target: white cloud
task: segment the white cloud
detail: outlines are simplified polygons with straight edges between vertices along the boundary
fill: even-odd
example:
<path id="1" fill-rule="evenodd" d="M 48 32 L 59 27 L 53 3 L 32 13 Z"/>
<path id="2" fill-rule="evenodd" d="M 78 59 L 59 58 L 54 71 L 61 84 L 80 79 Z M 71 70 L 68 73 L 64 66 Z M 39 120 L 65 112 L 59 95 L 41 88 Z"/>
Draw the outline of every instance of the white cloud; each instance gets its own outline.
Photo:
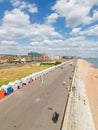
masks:
<path id="1" fill-rule="evenodd" d="M 20 9 L 21 10 L 25 10 L 25 9 L 29 11 L 31 13 L 37 13 L 38 11 L 38 9 L 34 3 L 32 4 L 30 4 L 24 1 L 18 0 L 11 0 L 12 5 L 16 8 Z"/>
<path id="2" fill-rule="evenodd" d="M 31 34 L 32 35 L 35 37 L 37 38 L 35 39 L 39 38 L 37 39 L 46 39 L 50 37 L 51 38 L 57 38 L 58 36 L 58 38 L 62 37 L 62 35 L 55 31 L 55 30 L 52 26 L 43 24 L 33 24 L 31 30 L 30 28 Z"/>
<path id="3" fill-rule="evenodd" d="M 14 41 L 2 40 L 1 42 L 0 40 L 0 44 L 5 45 L 10 45 L 13 46 L 11 45 L 15 46 L 18 45 L 18 42 Z"/>
<path id="4" fill-rule="evenodd" d="M 30 22 L 30 17 L 29 15 L 24 13 L 25 11 L 23 10 L 27 9 L 30 12 L 35 12 L 32 7 L 31 4 L 18 0 L 13 0 L 13 6 L 16 8 L 11 11 L 6 11 L 2 20 L 2 23 L 0 27 L 0 40 L 1 38 L 0 47 L 0 53 L 22 54 L 26 54 L 31 51 L 44 52 L 49 53 L 53 53 L 63 55 L 85 55 L 89 56 L 91 54 L 95 55 L 94 54 L 96 53 L 93 53 L 98 51 L 98 42 L 91 41 L 86 39 L 86 35 L 94 36 L 98 36 L 98 29 L 97 25 L 95 26 L 90 27 L 87 29 L 83 31 L 82 26 L 80 29 L 79 25 L 77 28 L 77 25 L 82 24 L 88 24 L 94 22 L 98 19 L 98 11 L 94 9 L 92 17 L 88 15 L 91 8 L 95 3 L 98 3 L 96 0 L 91 1 L 91 0 L 86 1 L 84 0 L 78 1 L 80 0 L 69 0 L 69 2 L 66 1 L 68 0 L 58 0 L 52 9 L 56 12 L 54 13 L 53 13 L 47 17 L 46 18 L 45 24 L 34 24 Z M 51 24 L 55 22 L 58 18 L 59 17 L 64 17 L 68 26 L 73 27 L 72 32 L 70 33 L 72 37 L 67 39 L 67 36 L 64 40 L 64 38 L 61 34 L 57 32 L 53 26 Z M 27 46 L 24 45 L 23 41 L 26 41 L 25 45 L 28 42 Z M 6 51 L 4 53 L 3 49 L 4 50 Z"/>
<path id="5" fill-rule="evenodd" d="M 91 17 L 87 16 L 84 20 L 83 23 L 86 24 L 94 23 L 94 22 L 98 21 L 98 11 L 96 10 L 93 11 L 93 16 Z"/>
<path id="6" fill-rule="evenodd" d="M 96 42 L 95 42 L 85 39 L 86 38 L 82 36 L 80 37 L 74 37 L 64 40 L 49 40 L 51 39 L 44 40 L 39 42 L 39 41 L 34 42 L 33 40 L 31 44 L 30 42 L 31 45 L 36 47 L 41 48 L 45 47 L 48 48 L 46 49 L 51 48 L 52 51 L 54 52 L 54 51 L 59 49 L 63 51 L 61 52 L 64 53 L 64 50 L 69 50 L 70 48 L 70 52 L 74 50 L 76 51 L 80 50 L 84 51 L 83 52 L 87 50 L 91 50 L 92 47 L 94 51 L 95 50 L 98 50 L 98 43 Z M 59 53 L 58 51 L 57 53 Z"/>
<path id="7" fill-rule="evenodd" d="M 69 2 L 66 0 L 58 0 L 54 6 L 52 8 L 60 17 L 64 17 L 66 21 L 67 25 L 67 26 L 71 27 L 75 27 L 81 24 L 88 24 L 92 22 L 93 20 L 89 15 L 89 13 L 94 4 L 98 5 L 98 1 L 97 0 L 91 1 L 93 0 L 86 0 L 88 1 L 83 0 L 79 1 L 80 0 L 69 0 Z"/>
<path id="8" fill-rule="evenodd" d="M 56 22 L 56 21 L 58 18 L 58 14 L 56 13 L 52 13 L 51 15 L 47 16 L 46 21 L 48 23 L 52 23 Z"/>
<path id="9" fill-rule="evenodd" d="M 84 41 L 85 40 L 85 36 L 75 36 L 77 37 L 72 37 L 66 40 L 70 41 L 70 43 L 73 42 L 71 43 L 75 42 Z"/>
<path id="10" fill-rule="evenodd" d="M 93 21 L 97 21 L 96 20 L 98 21 L 98 11 L 96 10 L 94 10 L 93 15 Z"/>
<path id="11" fill-rule="evenodd" d="M 39 41 L 32 41 L 30 44 L 33 46 L 38 46 L 43 47 L 41 46 L 48 47 L 52 47 L 55 48 L 53 47 L 63 46 L 64 44 L 64 40 L 59 40 L 61 39 L 57 40 L 43 39 L 45 40 Z M 48 49 L 48 48 L 47 47 L 47 49 Z"/>
<path id="12" fill-rule="evenodd" d="M 3 52 L 3 55 L 6 51 L 6 53 L 17 54 L 26 54 L 31 51 L 41 52 L 48 53 L 52 53 L 60 55 L 69 55 L 82 56 L 87 57 L 91 56 L 95 57 L 98 56 L 98 42 L 95 42 L 85 39 L 85 37 L 81 36 L 82 37 L 78 36 L 80 37 L 74 37 L 63 40 L 56 40 L 48 39 L 40 40 L 40 41 L 36 39 L 36 41 L 32 40 L 33 41 L 29 43 L 28 46 L 22 45 L 21 47 L 18 43 L 16 46 L 10 45 L 10 46 L 6 44 L 5 45 L 5 46 L 1 44 L 0 47 L 0 53 Z M 6 40 L 5 43 L 7 42 Z M 5 51 L 3 51 L 4 49 Z"/>
<path id="13" fill-rule="evenodd" d="M 53 38 L 62 37 L 61 34 L 55 31 L 54 27 L 50 26 L 51 25 L 41 24 L 31 24 L 29 15 L 27 14 L 26 14 L 20 10 L 18 9 L 14 9 L 11 11 L 6 11 L 3 19 L 2 20 L 2 25 L 0 27 L 0 38 L 9 39 L 11 40 L 16 39 L 31 38 L 41 38 L 41 39 L 50 37 Z"/>
<path id="14" fill-rule="evenodd" d="M 30 13 L 37 13 L 38 11 L 37 6 L 36 8 L 35 4 L 30 5 L 32 4 L 28 4 L 28 9 Z"/>
<path id="15" fill-rule="evenodd" d="M 12 39 L 13 41 L 13 39 L 22 38 L 28 37 L 28 34 L 26 30 L 27 30 L 30 24 L 29 17 L 27 14 L 25 14 L 18 9 L 13 9 L 15 10 L 5 12 L 5 15 L 2 21 L 2 25 L 0 27 L 0 38 L 8 39 Z"/>
<path id="16" fill-rule="evenodd" d="M 98 36 L 98 25 L 93 25 L 95 26 L 89 27 L 89 28 L 85 30 L 80 32 L 81 36 L 82 35 L 94 36 Z"/>
<path id="17" fill-rule="evenodd" d="M 5 15 L 3 19 L 3 22 L 4 26 L 11 25 L 9 26 L 19 27 L 23 27 L 28 25 L 29 23 L 30 25 L 30 19 L 29 15 L 26 14 L 18 9 L 15 9 L 11 11 L 7 11 L 6 10 Z"/>
<path id="18" fill-rule="evenodd" d="M 73 28 L 71 33 L 70 34 L 74 35 L 78 35 L 81 29 L 82 28 Z"/>

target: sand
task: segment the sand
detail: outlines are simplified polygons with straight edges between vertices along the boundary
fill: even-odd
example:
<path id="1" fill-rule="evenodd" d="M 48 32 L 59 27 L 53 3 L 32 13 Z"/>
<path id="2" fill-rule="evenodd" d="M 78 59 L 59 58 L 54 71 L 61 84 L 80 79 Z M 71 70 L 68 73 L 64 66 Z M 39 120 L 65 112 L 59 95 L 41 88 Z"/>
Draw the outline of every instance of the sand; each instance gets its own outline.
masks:
<path id="1" fill-rule="evenodd" d="M 91 109 L 92 114 L 96 130 L 98 130 L 98 69 L 93 68 L 91 64 L 88 62 L 82 59 L 78 59 L 77 66 L 78 64 L 80 78 L 82 79 L 86 87 L 86 91 L 88 98 Z"/>

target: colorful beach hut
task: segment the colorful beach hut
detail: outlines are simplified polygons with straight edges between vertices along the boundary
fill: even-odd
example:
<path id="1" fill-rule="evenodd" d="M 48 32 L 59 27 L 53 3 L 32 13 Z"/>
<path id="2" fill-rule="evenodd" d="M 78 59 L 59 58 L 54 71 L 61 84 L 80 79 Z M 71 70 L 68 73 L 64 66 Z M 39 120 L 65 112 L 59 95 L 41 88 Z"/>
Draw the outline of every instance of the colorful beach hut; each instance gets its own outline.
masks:
<path id="1" fill-rule="evenodd" d="M 12 91 L 16 91 L 18 88 L 17 84 L 14 82 L 10 82 L 8 85 L 12 87 Z"/>
<path id="2" fill-rule="evenodd" d="M 4 90 L 0 88 L 0 98 L 1 100 L 4 96 L 5 98 L 5 91 Z"/>
<path id="3" fill-rule="evenodd" d="M 37 74 L 35 73 L 34 72 L 31 76 L 33 80 L 33 81 L 37 80 Z"/>
<path id="4" fill-rule="evenodd" d="M 32 83 L 33 81 L 32 75 L 30 75 L 28 76 L 29 80 L 28 78 L 28 83 Z"/>
<path id="5" fill-rule="evenodd" d="M 27 85 L 28 83 L 28 78 L 26 77 L 24 78 L 22 78 L 21 81 L 22 81 L 22 85 L 23 87 Z"/>
<path id="6" fill-rule="evenodd" d="M 8 95 L 12 93 L 12 87 L 8 85 L 2 85 L 4 86 L 0 86 L 2 87 L 0 88 L 4 90 L 6 95 Z"/>
<path id="7" fill-rule="evenodd" d="M 18 80 L 16 80 L 14 81 L 15 85 L 16 87 L 17 85 L 17 89 L 23 88 L 22 87 L 22 81 Z"/>

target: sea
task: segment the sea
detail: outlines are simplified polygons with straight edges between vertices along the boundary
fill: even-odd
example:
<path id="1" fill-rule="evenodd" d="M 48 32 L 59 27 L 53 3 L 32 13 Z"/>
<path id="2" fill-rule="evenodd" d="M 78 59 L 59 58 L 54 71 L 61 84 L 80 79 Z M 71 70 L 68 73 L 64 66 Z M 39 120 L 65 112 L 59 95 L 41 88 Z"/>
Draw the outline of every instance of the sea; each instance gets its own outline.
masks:
<path id="1" fill-rule="evenodd" d="M 93 65 L 93 67 L 98 68 L 98 58 L 87 58 L 85 59 Z"/>

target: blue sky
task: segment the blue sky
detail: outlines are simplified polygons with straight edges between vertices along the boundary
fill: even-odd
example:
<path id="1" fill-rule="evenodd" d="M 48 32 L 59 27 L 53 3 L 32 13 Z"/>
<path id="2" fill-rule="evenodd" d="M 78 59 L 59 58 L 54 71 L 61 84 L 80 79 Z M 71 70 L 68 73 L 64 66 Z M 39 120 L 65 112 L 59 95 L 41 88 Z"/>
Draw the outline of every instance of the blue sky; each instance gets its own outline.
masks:
<path id="1" fill-rule="evenodd" d="M 72 56 L 93 57 L 98 57 L 98 0 L 86 0 L 88 1 L 83 0 L 79 1 L 79 0 L 29 0 L 0 0 L 0 54 L 15 54 L 19 55 L 26 54 L 31 51 L 36 52 L 44 53 L 48 53 L 60 55 Z"/>

